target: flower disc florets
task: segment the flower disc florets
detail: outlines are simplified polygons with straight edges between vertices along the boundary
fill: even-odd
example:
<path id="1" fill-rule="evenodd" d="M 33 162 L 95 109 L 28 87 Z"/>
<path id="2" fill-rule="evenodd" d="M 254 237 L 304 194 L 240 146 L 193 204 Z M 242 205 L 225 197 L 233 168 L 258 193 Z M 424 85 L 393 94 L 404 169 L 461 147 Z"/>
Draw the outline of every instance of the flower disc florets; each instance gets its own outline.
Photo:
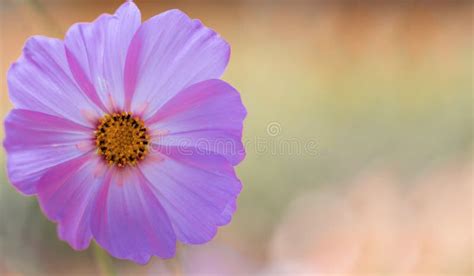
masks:
<path id="1" fill-rule="evenodd" d="M 139 117 L 133 117 L 131 113 L 127 112 L 123 112 L 119 113 L 108 114 L 99 120 L 99 124 L 95 133 L 95 138 L 98 154 L 102 156 L 109 165 L 116 165 L 119 167 L 124 167 L 127 165 L 135 166 L 139 161 L 144 159 L 148 152 L 149 138 L 144 122 Z"/>

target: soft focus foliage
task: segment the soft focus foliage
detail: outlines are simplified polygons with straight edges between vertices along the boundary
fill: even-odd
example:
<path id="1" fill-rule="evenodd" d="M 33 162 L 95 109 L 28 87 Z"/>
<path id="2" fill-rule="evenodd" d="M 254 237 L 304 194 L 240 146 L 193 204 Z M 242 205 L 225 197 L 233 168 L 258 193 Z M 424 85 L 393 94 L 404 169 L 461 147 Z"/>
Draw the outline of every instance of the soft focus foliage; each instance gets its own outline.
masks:
<path id="1" fill-rule="evenodd" d="M 202 247 L 178 247 L 178 258 L 168 261 L 153 259 L 148 266 L 139 267 L 129 262 L 103 259 L 100 250 L 75 251 L 56 238 L 55 225 L 45 219 L 34 199 L 21 197 L 8 185 L 3 170 L 0 174 L 0 273 L 106 272 L 105 262 L 112 262 L 117 273 L 232 273 L 308 272 L 326 274 L 331 272 L 358 275 L 394 273 L 400 275 L 470 275 L 472 271 L 472 88 L 472 5 L 467 1 L 438 1 L 410 4 L 406 1 L 383 1 L 379 4 L 315 4 L 286 1 L 275 3 L 262 1 L 183 3 L 136 1 L 146 18 L 170 8 L 179 8 L 219 32 L 232 46 L 232 58 L 224 78 L 238 89 L 248 110 L 244 135 L 247 146 L 247 158 L 237 169 L 244 185 L 233 222 L 219 231 L 215 240 Z M 76 21 L 90 21 L 103 12 L 113 12 L 118 3 L 105 1 L 6 1 L 0 3 L 1 41 L 0 116 L 4 116 L 11 107 L 7 99 L 5 77 L 9 64 L 19 56 L 24 40 L 31 35 L 61 36 L 67 27 Z M 290 147 L 315 142 L 315 150 L 288 151 L 288 140 Z M 277 126 L 276 132 L 268 132 L 270 122 Z"/>

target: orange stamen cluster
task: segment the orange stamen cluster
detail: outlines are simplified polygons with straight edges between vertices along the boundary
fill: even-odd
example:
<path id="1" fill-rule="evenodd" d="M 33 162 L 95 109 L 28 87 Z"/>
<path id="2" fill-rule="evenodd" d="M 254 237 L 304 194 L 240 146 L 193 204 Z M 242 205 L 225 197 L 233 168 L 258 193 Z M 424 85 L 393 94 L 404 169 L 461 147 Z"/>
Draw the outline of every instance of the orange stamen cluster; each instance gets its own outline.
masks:
<path id="1" fill-rule="evenodd" d="M 139 161 L 144 159 L 148 152 L 148 148 L 150 137 L 143 121 L 137 117 L 133 117 L 131 113 L 127 112 L 120 113 L 107 114 L 100 120 L 96 131 L 95 132 L 95 137 L 98 154 L 102 156 L 109 165 L 116 165 L 119 167 L 124 167 L 127 165 L 135 166 Z"/>

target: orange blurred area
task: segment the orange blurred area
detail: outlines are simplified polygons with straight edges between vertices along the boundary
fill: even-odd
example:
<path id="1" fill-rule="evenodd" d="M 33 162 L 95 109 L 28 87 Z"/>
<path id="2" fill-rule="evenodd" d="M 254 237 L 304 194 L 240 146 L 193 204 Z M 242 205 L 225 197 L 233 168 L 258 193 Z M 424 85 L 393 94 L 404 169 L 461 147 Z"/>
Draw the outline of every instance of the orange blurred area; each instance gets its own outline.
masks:
<path id="1" fill-rule="evenodd" d="M 236 168 L 244 186 L 233 221 L 219 230 L 215 239 L 206 245 L 196 246 L 179 245 L 177 257 L 167 261 L 154 258 L 146 267 L 110 258 L 97 245 L 78 253 L 57 238 L 55 226 L 44 217 L 34 198 L 21 196 L 9 184 L 4 170 L 0 172 L 0 275 L 94 274 L 235 275 L 472 275 L 473 271 L 473 148 L 472 126 L 473 58 L 472 2 L 468 1 L 150 1 L 135 1 L 142 12 L 143 20 L 171 8 L 178 8 L 220 33 L 232 46 L 231 60 L 223 78 L 239 90 L 248 113 L 243 134 L 248 157 Z M 91 21 L 104 12 L 113 13 L 122 1 L 0 0 L 0 117 L 4 117 L 12 107 L 8 99 L 6 78 L 8 67 L 20 56 L 25 39 L 34 34 L 63 38 L 72 23 Z M 5 153 L 0 151 L 0 164 L 5 165 Z"/>
<path id="2" fill-rule="evenodd" d="M 364 275 L 375 273 L 382 275 L 390 274 L 403 275 L 462 275 L 472 271 L 472 200 L 472 164 L 459 162 L 424 173 L 409 183 L 401 183 L 399 177 L 393 174 L 386 168 L 375 168 L 363 172 L 343 188 L 317 189 L 304 194 L 292 202 L 271 243 L 273 264 L 284 267 L 289 273 L 294 266 L 316 274 L 335 273 L 339 275 Z"/>

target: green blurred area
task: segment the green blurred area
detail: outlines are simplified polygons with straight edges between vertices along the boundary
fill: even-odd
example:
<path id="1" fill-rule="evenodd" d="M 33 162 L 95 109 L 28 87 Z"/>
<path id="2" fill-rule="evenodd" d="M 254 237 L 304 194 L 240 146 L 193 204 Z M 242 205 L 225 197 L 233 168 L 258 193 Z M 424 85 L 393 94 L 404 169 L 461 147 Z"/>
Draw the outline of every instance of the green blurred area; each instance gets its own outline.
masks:
<path id="1" fill-rule="evenodd" d="M 146 19 L 169 8 L 179 8 L 219 32 L 232 46 L 231 61 L 223 78 L 238 89 L 248 110 L 243 139 L 247 144 L 247 159 L 236 168 L 244 186 L 238 202 L 238 209 L 231 224 L 220 229 L 214 244 L 222 244 L 248 259 L 249 263 L 261 269 L 271 263 L 271 242 L 290 204 L 301 195 L 326 189 L 348 189 L 362 172 L 382 167 L 396 175 L 402 190 L 407 190 L 416 178 L 454 163 L 463 165 L 472 163 L 472 94 L 473 90 L 472 3 L 452 1 L 414 4 L 391 2 L 376 5 L 321 2 L 262 1 L 208 2 L 173 2 L 136 1 Z M 9 185 L 2 169 L 0 176 L 0 273 L 65 273 L 71 266 L 77 274 L 100 271 L 93 249 L 76 253 L 56 236 L 54 225 L 42 215 L 35 198 L 21 196 Z M 0 116 L 5 116 L 11 107 L 7 99 L 6 74 L 8 66 L 20 55 L 22 46 L 28 36 L 36 34 L 61 37 L 71 23 L 92 20 L 103 12 L 112 12 L 121 2 L 63 1 L 4 1 L 0 6 L 1 34 L 1 65 Z M 168 267 L 173 274 L 175 264 L 157 260 L 145 267 L 138 267 L 128 262 L 113 260 L 116 269 L 124 274 L 155 271 L 152 265 Z M 316 146 L 315 154 L 303 151 L 297 154 L 270 151 L 283 142 L 296 140 L 301 144 L 313 141 Z M 447 271 L 467 275 L 472 268 L 463 258 L 454 260 Z M 274 137 L 268 133 L 268 126 L 273 123 L 279 126 L 278 134 Z M 264 141 L 267 150 L 258 149 L 257 141 Z M 4 164 L 5 156 L 3 151 L 0 158 Z M 179 247 L 185 255 L 187 247 Z M 326 223 L 314 220 L 315 225 Z M 448 180 L 445 184 L 456 186 Z M 465 200 L 471 200 L 472 192 Z"/>

